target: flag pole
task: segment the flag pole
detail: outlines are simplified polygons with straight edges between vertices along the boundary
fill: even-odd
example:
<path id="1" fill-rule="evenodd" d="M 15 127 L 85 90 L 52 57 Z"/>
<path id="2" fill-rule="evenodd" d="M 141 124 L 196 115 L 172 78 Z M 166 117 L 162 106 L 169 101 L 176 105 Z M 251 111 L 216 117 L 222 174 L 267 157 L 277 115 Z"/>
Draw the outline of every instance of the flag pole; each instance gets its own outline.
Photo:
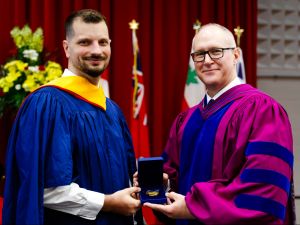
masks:
<path id="1" fill-rule="evenodd" d="M 201 27 L 201 23 L 197 18 L 194 24 L 193 23 L 193 28 L 195 32 L 195 36 L 197 34 Z M 194 42 L 194 37 L 192 41 Z"/>
<path id="2" fill-rule="evenodd" d="M 138 29 L 139 23 L 138 24 L 134 18 L 129 24 L 130 29 L 132 30 L 133 44 L 133 53 L 134 57 L 133 68 L 133 83 L 134 81 L 133 88 L 133 96 L 132 100 L 133 104 L 133 117 L 137 117 L 136 116 L 135 109 L 136 111 L 135 102 L 136 102 L 135 99 L 137 95 L 138 84 L 137 69 L 137 53 L 138 49 L 136 37 L 136 30 Z"/>
<path id="3" fill-rule="evenodd" d="M 240 41 L 242 34 L 244 31 L 244 29 L 241 29 L 240 26 L 237 26 L 234 30 L 234 32 L 237 37 L 237 46 L 240 47 Z"/>
<path id="4" fill-rule="evenodd" d="M 132 31 L 133 58 L 132 83 L 133 81 L 132 98 L 133 104 L 131 120 L 130 127 L 135 154 L 136 158 L 143 157 L 151 157 L 150 147 L 148 126 L 147 117 L 147 110 L 146 97 L 145 89 L 143 81 L 143 74 L 141 69 L 140 52 L 136 32 L 140 24 L 133 19 L 129 24 L 129 26 Z M 138 219 L 137 224 L 142 224 L 143 220 L 142 215 L 146 223 L 147 224 L 159 224 L 159 222 L 156 218 L 151 209 L 146 207 L 142 207 L 142 210 L 137 211 L 136 218 Z"/>

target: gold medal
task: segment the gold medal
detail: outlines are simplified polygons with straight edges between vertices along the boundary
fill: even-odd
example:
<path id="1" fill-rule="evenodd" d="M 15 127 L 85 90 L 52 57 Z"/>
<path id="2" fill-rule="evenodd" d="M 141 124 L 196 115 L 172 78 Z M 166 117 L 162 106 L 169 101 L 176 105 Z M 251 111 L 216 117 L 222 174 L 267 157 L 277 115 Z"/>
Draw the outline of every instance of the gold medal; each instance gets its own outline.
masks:
<path id="1" fill-rule="evenodd" d="M 146 195 L 149 195 L 147 196 L 153 197 L 159 195 L 159 190 L 148 190 L 147 192 L 146 190 Z"/>

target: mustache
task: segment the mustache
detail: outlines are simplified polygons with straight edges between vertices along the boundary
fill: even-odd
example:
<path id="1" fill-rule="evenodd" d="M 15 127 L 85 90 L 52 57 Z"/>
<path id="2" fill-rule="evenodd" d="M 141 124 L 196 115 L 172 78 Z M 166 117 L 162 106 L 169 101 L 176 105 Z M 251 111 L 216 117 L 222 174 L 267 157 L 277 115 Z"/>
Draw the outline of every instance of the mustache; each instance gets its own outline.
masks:
<path id="1" fill-rule="evenodd" d="M 107 58 L 106 56 L 98 55 L 92 55 L 90 56 L 85 57 L 82 59 L 87 60 L 101 60 L 99 61 L 104 60 L 108 59 Z"/>

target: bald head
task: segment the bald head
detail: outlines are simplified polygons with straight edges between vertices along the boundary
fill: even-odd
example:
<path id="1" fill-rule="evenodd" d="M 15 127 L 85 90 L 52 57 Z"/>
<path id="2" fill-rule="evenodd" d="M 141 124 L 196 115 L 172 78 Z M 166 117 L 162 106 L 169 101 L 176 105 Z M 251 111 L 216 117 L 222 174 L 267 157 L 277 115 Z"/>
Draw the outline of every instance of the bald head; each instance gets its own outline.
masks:
<path id="1" fill-rule="evenodd" d="M 218 24 L 212 24 L 203 25 L 193 39 L 193 53 L 199 56 L 204 60 L 195 62 L 195 69 L 200 80 L 205 84 L 208 94 L 212 97 L 237 77 L 236 67 L 240 54 L 239 48 L 236 48 L 236 43 L 233 34 L 226 28 Z"/>
<path id="2" fill-rule="evenodd" d="M 220 40 L 224 46 L 231 47 L 236 47 L 236 44 L 234 36 L 230 30 L 223 26 L 215 23 L 210 23 L 202 26 L 201 27 L 195 36 L 193 40 L 193 48 L 195 51 L 195 44 L 197 44 L 197 42 L 201 42 L 202 37 L 203 38 L 207 39 L 211 39 L 213 40 L 215 38 Z"/>

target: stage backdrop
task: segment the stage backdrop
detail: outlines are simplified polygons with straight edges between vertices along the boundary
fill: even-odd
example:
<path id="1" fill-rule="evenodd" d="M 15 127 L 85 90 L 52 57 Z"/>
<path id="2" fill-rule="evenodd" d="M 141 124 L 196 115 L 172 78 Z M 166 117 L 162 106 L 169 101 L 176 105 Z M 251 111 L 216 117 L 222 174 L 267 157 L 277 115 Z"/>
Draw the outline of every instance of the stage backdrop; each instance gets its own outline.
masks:
<path id="1" fill-rule="evenodd" d="M 189 56 L 194 31 L 192 27 L 197 18 L 202 24 L 213 22 L 220 23 L 232 30 L 239 25 L 245 29 L 241 39 L 241 47 L 243 51 L 247 78 L 247 82 L 255 86 L 256 82 L 257 7 L 257 0 L 128 0 L 0 0 L 0 53 L 0 64 L 4 64 L 6 60 L 14 51 L 14 45 L 9 33 L 15 25 L 22 26 L 28 23 L 32 29 L 43 27 L 45 39 L 45 50 L 50 53 L 47 57 L 59 62 L 66 67 L 62 45 L 64 37 L 64 20 L 71 11 L 86 8 L 91 8 L 101 11 L 107 18 L 111 39 L 112 55 L 109 72 L 110 97 L 117 102 L 123 111 L 128 121 L 132 102 L 131 97 L 132 54 L 131 31 L 128 24 L 133 18 L 140 23 L 137 33 L 139 43 L 144 81 L 146 92 L 149 118 L 148 122 L 150 130 L 150 140 L 151 154 L 155 156 L 160 155 L 166 142 L 171 124 L 181 107 L 187 73 Z M 8 136 L 9 128 L 8 121 L 1 119 L 0 122 L 1 130 L 0 134 L 1 160 L 3 164 L 4 150 Z"/>

